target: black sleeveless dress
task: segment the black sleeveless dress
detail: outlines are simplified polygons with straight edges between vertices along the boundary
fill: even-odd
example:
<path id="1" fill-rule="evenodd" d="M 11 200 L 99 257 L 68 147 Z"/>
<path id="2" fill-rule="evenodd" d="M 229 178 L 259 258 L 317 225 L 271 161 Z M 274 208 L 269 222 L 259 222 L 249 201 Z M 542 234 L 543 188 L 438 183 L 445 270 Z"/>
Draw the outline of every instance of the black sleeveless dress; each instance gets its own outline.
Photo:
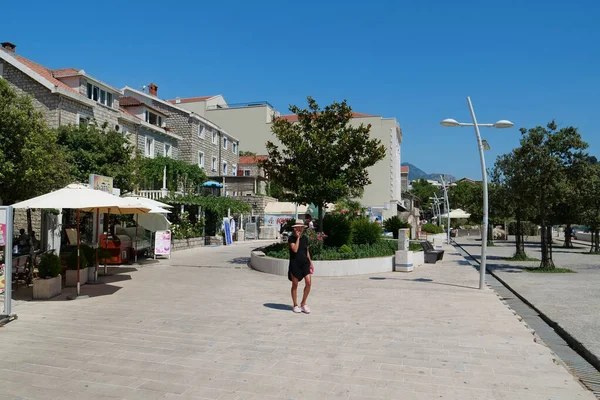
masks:
<path id="1" fill-rule="evenodd" d="M 298 279 L 299 281 L 303 280 L 305 276 L 310 274 L 310 262 L 308 258 L 308 238 L 303 235 L 300 239 L 299 243 L 299 247 L 297 252 L 293 252 L 290 247 L 290 259 L 288 273 L 288 279 L 292 282 L 292 275 Z M 291 244 L 296 242 L 297 238 L 295 235 L 289 236 L 288 242 Z"/>

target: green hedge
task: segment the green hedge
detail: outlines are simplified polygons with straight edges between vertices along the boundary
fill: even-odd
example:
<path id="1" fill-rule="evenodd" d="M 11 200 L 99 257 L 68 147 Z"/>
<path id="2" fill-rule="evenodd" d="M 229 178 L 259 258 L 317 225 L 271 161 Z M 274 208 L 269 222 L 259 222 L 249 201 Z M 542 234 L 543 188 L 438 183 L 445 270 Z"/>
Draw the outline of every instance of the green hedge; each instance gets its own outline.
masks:
<path id="1" fill-rule="evenodd" d="M 356 259 L 393 256 L 397 250 L 398 246 L 397 240 L 382 240 L 372 244 L 355 244 L 343 246 L 341 248 L 325 247 L 320 254 L 313 256 L 312 259 L 316 261 L 321 260 L 333 260 Z M 282 259 L 289 259 L 289 245 L 286 243 L 276 243 L 262 249 L 266 256 Z"/>
<path id="2" fill-rule="evenodd" d="M 383 226 L 386 232 L 392 232 L 394 240 L 398 238 L 398 233 L 399 229 L 410 228 L 412 227 L 408 222 L 404 221 L 397 216 L 394 216 L 389 218 L 384 221 Z"/>
<path id="3" fill-rule="evenodd" d="M 425 223 L 421 228 L 422 231 L 432 234 L 436 234 L 443 233 L 443 229 L 440 227 L 434 224 L 430 223 Z"/>
<path id="4" fill-rule="evenodd" d="M 350 220 L 344 215 L 327 214 L 323 220 L 323 231 L 327 236 L 325 239 L 325 245 L 333 247 L 339 247 L 350 244 L 352 241 L 352 225 Z"/>
<path id="5" fill-rule="evenodd" d="M 374 244 L 378 242 L 381 238 L 382 234 L 382 228 L 379 224 L 375 222 L 370 222 L 368 219 L 363 218 L 352 221 L 352 243 L 357 245 L 364 244 Z"/>

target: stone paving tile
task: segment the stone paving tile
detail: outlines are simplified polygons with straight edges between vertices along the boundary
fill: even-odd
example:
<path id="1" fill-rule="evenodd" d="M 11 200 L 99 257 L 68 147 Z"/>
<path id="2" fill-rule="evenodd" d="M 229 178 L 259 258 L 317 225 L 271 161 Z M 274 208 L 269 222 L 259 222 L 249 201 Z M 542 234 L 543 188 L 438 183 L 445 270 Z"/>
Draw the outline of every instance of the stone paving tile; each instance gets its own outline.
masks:
<path id="1" fill-rule="evenodd" d="M 21 302 L 14 308 L 20 318 L 3 328 L 0 343 L 0 398 L 51 399 L 89 399 L 116 398 L 154 400 L 227 399 L 406 399 L 485 400 L 594 399 L 562 366 L 553 363 L 551 351 L 536 342 L 516 316 L 488 289 L 478 291 L 478 272 L 460 262 L 461 258 L 448 248 L 442 263 L 420 267 L 412 274 L 390 273 L 367 276 L 315 279 L 310 300 L 312 315 L 299 315 L 269 305 L 289 305 L 289 282 L 284 278 L 241 268 L 232 260 L 246 256 L 253 243 L 215 250 L 210 248 L 179 252 L 170 260 L 123 269 L 128 279 L 82 289 L 93 294 L 90 299 L 78 301 Z M 213 265 L 221 268 L 194 268 Z M 120 268 L 111 270 L 118 276 Z"/>

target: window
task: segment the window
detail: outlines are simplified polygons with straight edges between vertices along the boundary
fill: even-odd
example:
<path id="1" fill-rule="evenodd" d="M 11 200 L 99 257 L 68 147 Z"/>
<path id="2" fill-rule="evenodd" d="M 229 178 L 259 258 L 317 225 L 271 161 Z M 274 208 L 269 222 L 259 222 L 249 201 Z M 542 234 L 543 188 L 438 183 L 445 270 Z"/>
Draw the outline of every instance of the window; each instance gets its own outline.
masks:
<path id="1" fill-rule="evenodd" d="M 167 157 L 171 157 L 172 155 L 172 148 L 171 144 L 164 143 L 164 156 Z"/>
<path id="2" fill-rule="evenodd" d="M 250 173 L 251 175 L 251 171 L 247 169 L 245 170 L 243 170 L 243 175 L 249 177 L 247 176 L 251 176 Z"/>
<path id="3" fill-rule="evenodd" d="M 234 154 L 237 154 L 238 150 L 238 144 L 237 142 L 233 142 L 232 146 L 232 150 Z"/>
<path id="4" fill-rule="evenodd" d="M 78 120 L 78 125 L 89 125 L 91 121 L 91 118 L 87 116 L 83 116 L 78 114 L 77 116 Z"/>
<path id="5" fill-rule="evenodd" d="M 145 156 L 150 158 L 154 158 L 154 139 L 149 137 L 146 137 L 145 140 Z"/>
<path id="6" fill-rule="evenodd" d="M 231 173 L 232 176 L 236 176 L 237 174 L 237 166 L 236 164 L 232 164 Z"/>
<path id="7" fill-rule="evenodd" d="M 228 148 L 228 141 L 227 137 L 223 137 L 223 148 L 226 149 Z"/>
<path id="8" fill-rule="evenodd" d="M 107 106 L 112 107 L 113 103 L 113 97 L 112 93 L 108 92 L 90 83 L 87 83 L 87 97 L 92 100 L 96 101 Z"/>
<path id="9" fill-rule="evenodd" d="M 200 168 L 204 168 L 204 153 L 200 151 L 198 153 L 198 165 Z"/>
<path id="10" fill-rule="evenodd" d="M 198 136 L 199 138 L 204 139 L 205 137 L 205 128 L 201 123 L 198 128 Z"/>
<path id="11" fill-rule="evenodd" d="M 162 127 L 163 122 L 163 118 L 160 116 L 147 110 L 145 110 L 145 121 L 153 125 L 159 126 Z"/>
<path id="12" fill-rule="evenodd" d="M 218 133 L 213 131 L 212 136 L 212 143 L 216 145 L 218 142 Z"/>
<path id="13" fill-rule="evenodd" d="M 214 157 L 213 155 L 212 160 L 212 171 L 215 172 L 217 171 L 217 157 Z"/>
<path id="14" fill-rule="evenodd" d="M 227 175 L 227 162 L 223 162 L 223 168 L 222 173 L 223 175 Z"/>

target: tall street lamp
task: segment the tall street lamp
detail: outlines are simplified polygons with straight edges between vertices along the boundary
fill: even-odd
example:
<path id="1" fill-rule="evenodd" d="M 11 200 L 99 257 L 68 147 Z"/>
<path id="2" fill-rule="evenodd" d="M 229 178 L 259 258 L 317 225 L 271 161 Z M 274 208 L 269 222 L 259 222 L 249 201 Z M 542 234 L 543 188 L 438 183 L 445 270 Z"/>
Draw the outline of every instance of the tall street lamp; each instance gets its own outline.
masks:
<path id="1" fill-rule="evenodd" d="M 440 176 L 440 177 L 444 192 L 444 196 L 445 206 L 447 213 L 447 243 L 450 244 L 450 208 L 448 196 L 448 187 L 445 182 L 443 176 Z"/>
<path id="2" fill-rule="evenodd" d="M 471 123 L 460 123 L 453 119 L 445 119 L 441 121 L 441 125 L 447 127 L 457 127 L 474 126 L 479 150 L 482 175 L 483 191 L 483 207 L 482 238 L 481 253 L 480 274 L 479 289 L 483 289 L 485 284 L 486 263 L 487 241 L 488 219 L 488 196 L 487 173 L 485 165 L 484 151 L 485 147 L 480 137 L 479 127 L 498 128 L 510 128 L 515 125 L 507 120 L 501 120 L 493 124 L 478 124 L 474 110 L 469 96 L 467 100 L 473 122 Z"/>

